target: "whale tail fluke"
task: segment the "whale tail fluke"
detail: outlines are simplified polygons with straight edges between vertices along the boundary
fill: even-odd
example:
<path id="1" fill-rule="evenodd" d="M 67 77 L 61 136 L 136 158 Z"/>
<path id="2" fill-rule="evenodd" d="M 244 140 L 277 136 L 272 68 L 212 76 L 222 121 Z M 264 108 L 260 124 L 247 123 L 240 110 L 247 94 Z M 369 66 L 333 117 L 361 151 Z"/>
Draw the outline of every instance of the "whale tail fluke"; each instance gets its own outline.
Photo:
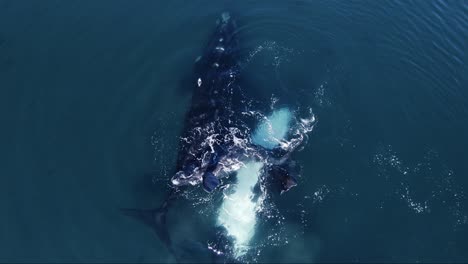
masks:
<path id="1" fill-rule="evenodd" d="M 147 226 L 153 229 L 159 238 L 165 245 L 170 252 L 175 256 L 176 256 L 172 246 L 172 243 L 166 224 L 167 208 L 165 207 L 154 209 L 143 209 L 125 208 L 121 208 L 120 211 L 125 215 L 133 218 L 141 222 Z"/>

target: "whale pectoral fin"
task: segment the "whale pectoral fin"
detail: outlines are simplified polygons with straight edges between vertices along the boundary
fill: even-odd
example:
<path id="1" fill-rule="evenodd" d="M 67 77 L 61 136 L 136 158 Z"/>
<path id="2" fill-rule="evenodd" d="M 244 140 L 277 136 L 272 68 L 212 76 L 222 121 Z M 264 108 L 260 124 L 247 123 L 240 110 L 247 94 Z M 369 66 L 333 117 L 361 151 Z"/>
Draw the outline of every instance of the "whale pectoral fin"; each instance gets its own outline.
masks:
<path id="1" fill-rule="evenodd" d="M 212 192 L 220 183 L 219 179 L 211 172 L 206 172 L 203 177 L 203 184 L 204 190 L 208 192 Z"/>
<path id="2" fill-rule="evenodd" d="M 298 184 L 295 176 L 293 170 L 287 166 L 279 166 L 275 165 L 270 168 L 269 173 L 269 174 L 273 179 L 279 186 L 280 192 L 282 194 Z"/>
<path id="3" fill-rule="evenodd" d="M 286 192 L 293 187 L 295 187 L 297 185 L 297 181 L 294 176 L 286 175 L 282 180 L 281 185 L 282 183 L 282 188 L 281 193 L 282 195 L 285 191 Z"/>

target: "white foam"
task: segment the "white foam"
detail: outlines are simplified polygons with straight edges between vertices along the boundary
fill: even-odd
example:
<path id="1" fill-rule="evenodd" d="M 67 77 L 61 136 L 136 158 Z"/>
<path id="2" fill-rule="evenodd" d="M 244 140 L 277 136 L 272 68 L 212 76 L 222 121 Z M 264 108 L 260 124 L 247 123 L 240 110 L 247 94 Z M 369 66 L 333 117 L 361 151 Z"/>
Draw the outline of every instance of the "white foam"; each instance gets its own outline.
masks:
<path id="1" fill-rule="evenodd" d="M 289 130 L 289 125 L 292 119 L 292 115 L 291 111 L 287 108 L 282 108 L 275 111 L 268 117 L 263 120 L 259 125 L 255 131 L 252 137 L 252 143 L 256 144 L 268 149 L 272 149 L 280 145 L 281 141 L 286 137 Z"/>
<path id="2" fill-rule="evenodd" d="M 234 241 L 234 254 L 237 258 L 242 256 L 248 251 L 250 241 L 255 234 L 256 218 L 256 212 L 261 208 L 262 202 L 262 198 L 257 199 L 257 201 L 253 201 L 254 194 L 253 189 L 259 180 L 262 169 L 265 163 L 256 161 L 253 158 L 237 171 L 237 183 L 225 190 L 223 203 L 218 213 L 218 224 L 226 228 L 228 235 L 232 237 Z M 270 116 L 267 117 L 259 124 L 252 137 L 252 142 L 265 148 L 272 149 L 280 145 L 288 134 L 290 127 L 289 127 L 293 117 L 291 111 L 287 108 L 283 108 L 273 112 Z"/>
<path id="3" fill-rule="evenodd" d="M 260 203 L 252 200 L 254 195 L 253 190 L 254 187 L 258 181 L 262 167 L 265 165 L 261 162 L 252 162 L 247 163 L 237 173 L 237 183 L 229 190 L 226 192 L 233 192 L 230 194 L 225 194 L 223 203 L 218 215 L 218 224 L 219 224 L 226 228 L 227 232 L 234 240 L 234 256 L 239 257 L 246 253 L 249 247 L 249 243 L 255 232 L 256 218 L 256 211 Z"/>

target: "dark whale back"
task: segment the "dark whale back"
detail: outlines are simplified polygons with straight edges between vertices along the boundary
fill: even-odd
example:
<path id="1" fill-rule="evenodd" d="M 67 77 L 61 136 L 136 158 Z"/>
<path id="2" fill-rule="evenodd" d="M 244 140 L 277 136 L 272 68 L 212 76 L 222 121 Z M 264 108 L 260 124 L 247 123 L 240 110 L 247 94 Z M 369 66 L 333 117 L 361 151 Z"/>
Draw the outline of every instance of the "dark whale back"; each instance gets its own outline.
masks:
<path id="1" fill-rule="evenodd" d="M 232 107 L 230 100 L 234 83 L 238 72 L 238 54 L 239 44 L 236 35 L 236 24 L 229 14 L 224 13 L 217 23 L 217 27 L 205 48 L 202 56 L 197 61 L 195 65 L 195 73 L 193 82 L 194 86 L 191 109 L 187 116 L 189 122 L 193 119 L 200 113 L 209 113 L 214 114 L 214 112 L 209 110 L 221 110 Z M 209 122 L 212 120 L 208 119 L 204 122 Z M 196 119 L 192 121 L 200 121 Z"/>
<path id="2" fill-rule="evenodd" d="M 202 55 L 196 61 L 192 83 L 193 87 L 191 106 L 186 116 L 185 125 L 181 138 L 176 168 L 176 172 L 184 172 L 184 175 L 191 175 L 195 168 L 201 168 L 203 162 L 200 157 L 205 157 L 207 152 L 214 152 L 213 147 L 206 144 L 206 138 L 215 134 L 214 140 L 223 141 L 229 126 L 233 126 L 232 121 L 239 107 L 238 99 L 240 88 L 237 81 L 239 70 L 239 43 L 236 32 L 236 21 L 227 13 L 223 13 L 221 17 L 217 22 L 217 27 L 206 46 Z M 223 145 L 219 143 L 215 146 L 218 157 L 223 149 Z M 206 156 L 208 160 L 213 159 Z"/>

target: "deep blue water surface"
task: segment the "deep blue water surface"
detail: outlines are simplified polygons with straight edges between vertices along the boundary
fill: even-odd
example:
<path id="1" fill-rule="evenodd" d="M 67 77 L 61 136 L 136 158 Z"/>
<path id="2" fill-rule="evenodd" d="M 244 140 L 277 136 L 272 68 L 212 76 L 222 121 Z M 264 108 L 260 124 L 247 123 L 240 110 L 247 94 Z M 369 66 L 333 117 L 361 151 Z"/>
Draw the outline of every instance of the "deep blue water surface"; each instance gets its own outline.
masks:
<path id="1" fill-rule="evenodd" d="M 279 96 L 285 102 L 312 109 L 318 121 L 306 147 L 294 156 L 303 167 L 299 185 L 275 201 L 278 220 L 277 233 L 265 240 L 261 234 L 268 234 L 268 226 L 259 225 L 254 242 L 255 261 L 304 262 L 380 261 L 403 262 L 468 262 L 468 0 L 421 0 L 355 1 L 348 0 L 156 1 L 102 0 L 96 1 L 0 0 L 0 262 L 162 262 L 174 260 L 154 234 L 146 227 L 121 215 L 118 208 L 131 206 L 147 208 L 159 205 L 165 197 L 175 160 L 178 138 L 190 100 L 190 87 L 186 81 L 221 12 L 229 9 L 238 20 L 242 51 L 243 74 L 252 89 L 268 100 Z M 206 201 L 185 199 L 169 213 L 169 228 L 176 242 L 186 238 L 208 245 L 213 219 L 207 219 Z"/>

